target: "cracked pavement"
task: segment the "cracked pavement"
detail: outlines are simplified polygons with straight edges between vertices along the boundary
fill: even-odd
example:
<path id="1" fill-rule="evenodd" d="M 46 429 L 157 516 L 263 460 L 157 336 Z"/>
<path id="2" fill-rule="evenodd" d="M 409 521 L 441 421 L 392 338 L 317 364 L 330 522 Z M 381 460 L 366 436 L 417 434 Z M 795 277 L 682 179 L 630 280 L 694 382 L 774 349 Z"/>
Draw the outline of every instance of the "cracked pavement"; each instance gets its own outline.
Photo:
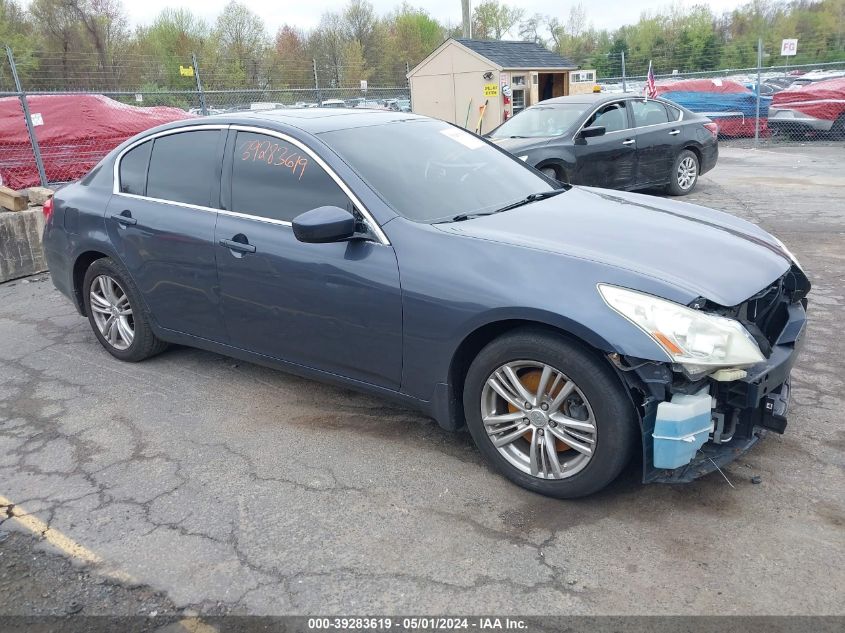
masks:
<path id="1" fill-rule="evenodd" d="M 841 614 L 845 582 L 845 489 L 842 307 L 845 300 L 845 146 L 832 144 L 787 146 L 754 151 L 723 146 L 719 163 L 687 200 L 729 211 L 759 224 L 787 242 L 813 280 L 808 340 L 794 375 L 790 423 L 785 436 L 772 435 L 724 471 L 731 485 L 717 472 L 688 486 L 640 485 L 634 464 L 607 491 L 580 501 L 555 501 L 518 489 L 485 467 L 466 433 L 450 434 L 425 417 L 373 398 L 197 350 L 177 347 L 141 364 L 121 363 L 102 350 L 87 324 L 44 275 L 0 285 L 0 494 L 22 511 L 96 555 L 92 562 L 67 561 L 46 537 L 23 529 L 10 508 L 0 508 L 0 614 L 30 615 L 64 610 L 63 593 L 44 590 L 52 566 L 61 582 L 117 589 L 82 602 L 82 613 L 133 614 L 156 603 L 163 612 L 188 609 L 202 613 L 287 614 L 459 613 L 470 614 Z M 6 569 L 4 562 L 23 550 L 36 552 Z M 17 576 L 23 565 L 32 579 L 28 585 Z"/>

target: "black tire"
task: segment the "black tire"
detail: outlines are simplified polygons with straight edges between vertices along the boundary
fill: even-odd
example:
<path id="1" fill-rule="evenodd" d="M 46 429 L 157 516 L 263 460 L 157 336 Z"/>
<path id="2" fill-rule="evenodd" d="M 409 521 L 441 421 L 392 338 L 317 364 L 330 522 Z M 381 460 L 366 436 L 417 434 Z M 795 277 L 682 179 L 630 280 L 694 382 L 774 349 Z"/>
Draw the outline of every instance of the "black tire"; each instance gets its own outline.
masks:
<path id="1" fill-rule="evenodd" d="M 830 133 L 831 137 L 835 140 L 845 140 L 845 114 L 842 114 L 835 120 L 831 128 Z"/>
<path id="2" fill-rule="evenodd" d="M 555 167 L 551 166 L 545 166 L 539 169 L 545 175 L 556 180 L 559 180 L 559 172 Z"/>
<path id="3" fill-rule="evenodd" d="M 564 184 L 569 184 L 569 178 L 567 174 L 559 167 L 552 165 L 547 165 L 539 169 L 541 172 L 548 177 L 552 178 Z"/>
<path id="4" fill-rule="evenodd" d="M 618 378 L 607 364 L 583 346 L 564 337 L 540 330 L 523 329 L 506 334 L 487 345 L 477 356 L 470 367 L 464 383 L 463 404 L 468 427 L 478 448 L 485 459 L 491 466 L 517 485 L 546 496 L 564 499 L 586 496 L 603 489 L 618 476 L 629 461 L 638 436 L 638 426 L 633 406 Z M 592 457 L 584 468 L 565 479 L 542 479 L 515 467 L 495 447 L 482 422 L 481 402 L 484 385 L 493 372 L 504 364 L 518 360 L 525 360 L 548 364 L 561 371 L 583 392 L 592 409 L 596 431 Z"/>
<path id="5" fill-rule="evenodd" d="M 667 187 L 667 191 L 670 195 L 677 196 L 687 195 L 693 191 L 697 183 L 700 172 L 700 164 L 697 155 L 691 150 L 685 149 L 678 154 L 672 166 L 669 183 Z M 685 187 L 681 184 L 681 176 L 680 172 L 682 163 L 688 165 L 692 165 L 694 169 L 694 177 L 691 183 Z"/>
<path id="6" fill-rule="evenodd" d="M 94 261 L 85 273 L 83 284 L 83 299 L 90 324 L 95 335 L 99 341 L 108 352 L 118 359 L 129 362 L 137 362 L 159 354 L 167 348 L 167 344 L 156 337 L 150 327 L 150 318 L 137 288 L 125 268 L 118 262 L 110 258 L 102 258 Z M 105 275 L 115 280 L 128 299 L 132 312 L 132 324 L 134 331 L 134 336 L 130 345 L 124 349 L 119 349 L 105 338 L 96 321 L 91 305 L 91 290 L 94 280 Z"/>

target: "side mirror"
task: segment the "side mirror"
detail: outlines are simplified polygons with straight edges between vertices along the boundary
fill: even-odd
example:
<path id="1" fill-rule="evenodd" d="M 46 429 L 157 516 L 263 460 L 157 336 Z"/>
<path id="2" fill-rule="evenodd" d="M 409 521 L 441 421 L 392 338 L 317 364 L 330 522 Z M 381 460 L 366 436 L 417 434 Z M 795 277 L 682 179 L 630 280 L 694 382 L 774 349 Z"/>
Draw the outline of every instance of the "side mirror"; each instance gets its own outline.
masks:
<path id="1" fill-rule="evenodd" d="M 335 206 L 323 206 L 304 212 L 293 219 L 292 226 L 295 237 L 301 242 L 310 243 L 326 243 L 337 242 L 349 239 L 354 235 L 356 226 L 355 218 L 349 211 Z"/>
<path id="2" fill-rule="evenodd" d="M 587 138 L 601 136 L 606 133 L 606 128 L 603 126 L 593 126 L 589 127 L 586 127 L 582 129 L 579 135 L 580 138 Z"/>

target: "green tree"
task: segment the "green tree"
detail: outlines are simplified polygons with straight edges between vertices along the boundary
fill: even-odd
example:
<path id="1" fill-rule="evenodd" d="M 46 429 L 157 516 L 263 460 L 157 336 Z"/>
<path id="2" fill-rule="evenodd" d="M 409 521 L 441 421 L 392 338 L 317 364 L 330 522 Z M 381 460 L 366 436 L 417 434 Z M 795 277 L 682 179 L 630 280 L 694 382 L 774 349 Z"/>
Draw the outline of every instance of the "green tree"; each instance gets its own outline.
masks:
<path id="1" fill-rule="evenodd" d="M 473 11 L 472 22 L 472 34 L 475 39 L 501 39 L 515 26 L 519 23 L 524 14 L 524 10 L 516 7 L 511 7 L 496 0 L 486 0 L 476 6 Z"/>

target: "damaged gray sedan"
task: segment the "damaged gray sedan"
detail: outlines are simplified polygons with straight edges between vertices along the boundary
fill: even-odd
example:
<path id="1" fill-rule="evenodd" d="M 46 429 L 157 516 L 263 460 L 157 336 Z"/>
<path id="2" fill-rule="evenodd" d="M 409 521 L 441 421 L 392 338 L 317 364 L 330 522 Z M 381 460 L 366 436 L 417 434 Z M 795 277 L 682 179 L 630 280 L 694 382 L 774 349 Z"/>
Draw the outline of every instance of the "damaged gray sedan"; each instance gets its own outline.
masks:
<path id="1" fill-rule="evenodd" d="M 644 481 L 683 482 L 704 474 L 746 452 L 766 431 L 785 432 L 790 372 L 803 339 L 809 282 L 798 263 L 775 237 L 739 218 L 697 206 L 630 193 L 560 184 L 484 140 L 442 122 L 410 114 L 356 110 L 303 109 L 231 114 L 180 122 L 145 132 L 113 151 L 85 179 L 61 189 L 45 208 L 47 219 L 43 241 L 54 283 L 90 321 L 96 339 L 115 358 L 133 363 L 164 351 L 168 343 L 189 345 L 360 390 L 421 410 L 452 431 L 467 426 L 486 461 L 505 476 L 529 490 L 560 498 L 588 495 L 606 486 L 641 451 Z"/>

